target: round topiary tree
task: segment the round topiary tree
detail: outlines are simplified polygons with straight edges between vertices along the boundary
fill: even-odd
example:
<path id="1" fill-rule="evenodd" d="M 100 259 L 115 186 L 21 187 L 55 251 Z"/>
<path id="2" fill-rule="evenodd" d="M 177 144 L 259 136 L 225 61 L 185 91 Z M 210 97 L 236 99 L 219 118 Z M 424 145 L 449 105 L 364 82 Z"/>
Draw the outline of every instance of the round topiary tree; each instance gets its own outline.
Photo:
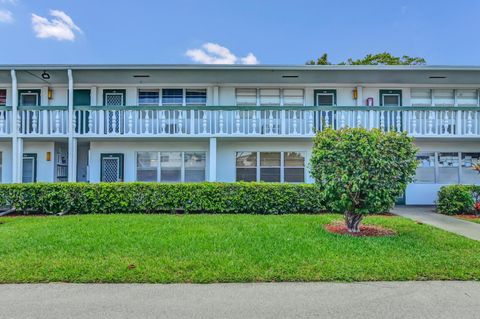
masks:
<path id="1" fill-rule="evenodd" d="M 345 128 L 338 130 L 329 128 L 316 134 L 310 162 L 310 172 L 318 186 L 324 192 L 327 206 L 332 212 L 344 214 L 347 227 L 349 232 L 359 232 L 362 219 L 367 214 L 388 212 L 393 206 L 396 200 L 404 191 L 408 183 L 412 181 L 418 164 L 416 159 L 417 147 L 413 144 L 413 140 L 404 133 L 392 132 L 384 132 L 377 129 L 369 130 L 361 128 Z"/>

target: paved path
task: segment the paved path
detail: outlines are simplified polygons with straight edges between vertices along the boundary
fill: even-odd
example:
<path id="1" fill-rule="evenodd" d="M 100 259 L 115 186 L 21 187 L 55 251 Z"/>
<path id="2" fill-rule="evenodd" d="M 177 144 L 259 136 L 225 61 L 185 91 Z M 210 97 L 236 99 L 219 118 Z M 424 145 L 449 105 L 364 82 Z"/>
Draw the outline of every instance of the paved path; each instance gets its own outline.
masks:
<path id="1" fill-rule="evenodd" d="M 289 283 L 181 285 L 125 284 L 46 284 L 24 285 L 0 285 L 0 318 L 46 318 L 50 319 L 63 318 L 234 318 L 379 318 L 433 318 L 437 319 L 448 318 L 480 318 L 480 282 L 371 282 L 369 283 Z"/>
<path id="2" fill-rule="evenodd" d="M 480 224 L 463 220 L 449 216 L 435 213 L 433 206 L 399 206 L 394 208 L 392 212 L 395 214 L 421 222 L 451 232 L 476 240 L 480 240 Z"/>

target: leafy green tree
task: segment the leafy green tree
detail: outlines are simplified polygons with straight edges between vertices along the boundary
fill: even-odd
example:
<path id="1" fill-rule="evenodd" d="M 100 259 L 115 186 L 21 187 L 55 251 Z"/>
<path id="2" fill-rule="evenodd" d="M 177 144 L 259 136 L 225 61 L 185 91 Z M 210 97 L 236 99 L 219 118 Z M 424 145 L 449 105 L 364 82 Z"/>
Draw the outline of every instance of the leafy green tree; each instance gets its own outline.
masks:
<path id="1" fill-rule="evenodd" d="M 328 208 L 331 212 L 344 214 L 346 224 L 349 232 L 359 232 L 361 222 L 364 216 L 368 214 L 388 212 L 393 206 L 396 200 L 404 191 L 408 183 L 412 181 L 417 165 L 416 155 L 417 149 L 413 143 L 413 139 L 404 133 L 392 132 L 384 132 L 377 129 L 369 130 L 362 128 L 345 128 L 338 130 L 329 128 L 316 134 L 310 164 L 310 171 L 316 183 L 324 193 Z"/>
<path id="2" fill-rule="evenodd" d="M 355 59 L 350 58 L 345 62 L 338 63 L 338 65 L 425 65 L 427 61 L 423 58 L 417 57 L 412 57 L 405 55 L 401 57 L 394 56 L 386 51 L 382 53 L 374 54 L 368 54 L 364 57 L 360 59 Z M 325 52 L 317 61 L 311 60 L 306 63 L 308 65 L 329 65 L 333 64 L 328 61 L 328 56 Z"/>

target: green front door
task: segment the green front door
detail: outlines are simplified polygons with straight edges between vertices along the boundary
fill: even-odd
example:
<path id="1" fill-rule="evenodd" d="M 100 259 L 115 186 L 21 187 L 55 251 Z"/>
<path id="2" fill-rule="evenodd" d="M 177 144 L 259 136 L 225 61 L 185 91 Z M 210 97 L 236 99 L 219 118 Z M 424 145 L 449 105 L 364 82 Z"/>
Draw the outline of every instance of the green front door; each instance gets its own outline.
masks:
<path id="1" fill-rule="evenodd" d="M 91 106 L 91 93 L 90 89 L 74 89 L 73 96 L 73 103 L 74 107 L 77 106 Z M 75 116 L 76 132 L 79 133 L 88 133 L 89 130 L 88 125 L 88 120 L 90 115 L 90 111 L 84 111 L 82 112 L 76 112 Z"/>

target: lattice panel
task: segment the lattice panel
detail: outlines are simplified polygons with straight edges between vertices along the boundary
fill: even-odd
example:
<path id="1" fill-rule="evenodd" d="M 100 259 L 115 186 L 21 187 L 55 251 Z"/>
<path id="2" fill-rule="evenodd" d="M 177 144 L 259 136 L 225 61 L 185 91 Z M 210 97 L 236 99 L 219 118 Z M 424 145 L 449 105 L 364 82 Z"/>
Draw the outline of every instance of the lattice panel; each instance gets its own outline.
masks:
<path id="1" fill-rule="evenodd" d="M 103 161 L 103 171 L 102 173 L 104 182 L 115 182 L 119 181 L 119 159 L 117 158 L 104 158 Z"/>

